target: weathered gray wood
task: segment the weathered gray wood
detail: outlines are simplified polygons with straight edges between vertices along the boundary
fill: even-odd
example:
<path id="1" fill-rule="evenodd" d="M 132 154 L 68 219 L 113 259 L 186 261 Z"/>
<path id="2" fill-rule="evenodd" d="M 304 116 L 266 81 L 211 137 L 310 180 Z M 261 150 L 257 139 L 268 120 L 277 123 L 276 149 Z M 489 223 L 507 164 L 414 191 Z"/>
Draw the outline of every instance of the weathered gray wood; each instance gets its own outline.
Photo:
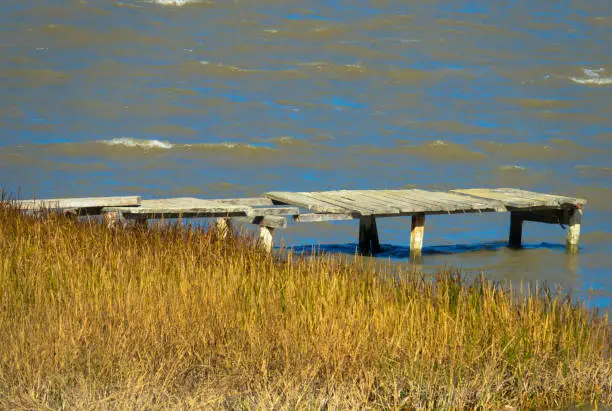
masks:
<path id="1" fill-rule="evenodd" d="M 569 220 L 569 224 L 567 238 L 567 251 L 571 253 L 577 252 L 579 247 L 579 241 L 581 226 L 583 212 L 581 208 L 575 208 L 570 216 Z"/>
<path id="2" fill-rule="evenodd" d="M 96 208 L 122 206 L 138 206 L 141 202 L 140 196 L 119 196 L 117 197 L 102 197 L 80 198 L 37 199 L 29 200 L 22 200 L 14 201 L 13 204 L 17 207 L 24 210 L 40 210 L 47 209 L 51 210 L 64 209 L 76 209 Z"/>
<path id="3" fill-rule="evenodd" d="M 345 211 L 356 212 L 362 215 L 370 215 L 375 213 L 375 208 L 364 205 L 357 204 L 354 200 L 350 199 L 343 198 L 336 193 L 320 192 L 314 192 L 310 193 L 303 193 L 310 197 L 319 201 L 324 201 L 328 203 L 339 207 L 343 207 Z"/>
<path id="4" fill-rule="evenodd" d="M 425 214 L 421 213 L 422 214 L 416 214 L 412 216 L 411 232 L 410 245 L 410 257 L 413 262 L 418 262 L 421 258 L 423 245 L 424 235 L 425 218 Z"/>
<path id="5" fill-rule="evenodd" d="M 347 190 L 316 192 L 273 192 L 265 195 L 276 201 L 285 204 L 294 204 L 321 213 L 326 213 L 365 216 L 390 216 L 411 215 L 417 213 L 433 214 L 467 212 L 506 211 L 502 203 L 494 200 L 473 197 L 452 193 L 432 192 L 415 189 L 407 190 Z"/>
<path id="6" fill-rule="evenodd" d="M 151 218 L 206 217 L 219 217 L 246 216 L 250 213 L 252 208 L 248 206 L 227 204 L 194 198 L 172 198 L 168 199 L 142 200 L 140 207 L 107 207 L 103 208 L 102 212 L 111 212 L 116 211 L 121 212 L 126 218 L 132 218 L 139 215 L 145 217 Z"/>
<path id="7" fill-rule="evenodd" d="M 265 194 L 265 197 L 283 204 L 294 205 L 319 213 L 329 213 L 344 214 L 351 212 L 344 207 L 336 206 L 324 201 L 316 200 L 302 192 L 270 192 Z"/>
<path id="8" fill-rule="evenodd" d="M 205 199 L 210 201 L 236 205 L 257 206 L 272 206 L 274 202 L 270 199 L 262 197 L 253 197 L 251 198 L 244 198 L 222 199 Z"/>
<path id="9" fill-rule="evenodd" d="M 253 207 L 248 213 L 249 216 L 261 216 L 284 215 L 289 215 L 293 216 L 295 215 L 299 215 L 300 211 L 298 207 L 290 206 L 276 206 L 274 207 Z"/>
<path id="10" fill-rule="evenodd" d="M 287 228 L 287 219 L 282 216 L 257 216 L 253 217 L 235 217 L 230 220 L 244 224 L 251 224 L 273 228 Z"/>
<path id="11" fill-rule="evenodd" d="M 320 222 L 331 221 L 338 221 L 351 220 L 360 217 L 350 214 L 328 214 L 308 213 L 304 213 L 293 217 L 294 221 L 298 223 Z"/>
<path id="12" fill-rule="evenodd" d="M 340 202 L 346 204 L 349 209 L 362 210 L 362 215 L 389 214 L 394 214 L 399 212 L 399 209 L 393 207 L 386 203 L 374 198 L 364 195 L 368 191 L 350 190 L 342 190 L 338 191 L 316 193 L 317 196 L 326 196 Z"/>
<path id="13" fill-rule="evenodd" d="M 447 204 L 451 209 L 451 211 L 460 210 L 475 210 L 490 211 L 503 212 L 507 211 L 505 207 L 501 202 L 492 200 L 474 198 L 470 198 L 463 195 L 447 192 L 431 192 L 415 189 L 415 194 L 423 193 L 423 196 L 434 201 L 440 202 L 442 204 Z"/>
<path id="14" fill-rule="evenodd" d="M 228 235 L 231 230 L 231 223 L 230 219 L 226 218 L 217 218 L 213 227 L 213 228 L 215 232 L 219 237 L 220 238 L 225 239 Z"/>
<path id="15" fill-rule="evenodd" d="M 355 190 L 359 194 L 361 198 L 366 199 L 376 204 L 380 207 L 384 207 L 391 208 L 397 210 L 393 213 L 400 213 L 413 211 L 413 206 L 409 204 L 407 206 L 406 202 L 399 201 L 398 199 L 392 198 L 386 196 L 381 192 L 376 191 L 372 190 Z"/>
<path id="16" fill-rule="evenodd" d="M 509 247 L 514 248 L 521 248 L 522 237 L 523 221 L 524 221 L 523 216 L 519 213 L 511 212 L 510 221 L 509 243 Z"/>
<path id="17" fill-rule="evenodd" d="M 585 199 L 562 196 L 532 192 L 518 189 L 504 188 L 496 189 L 469 189 L 451 190 L 454 192 L 476 197 L 502 201 L 509 210 L 520 209 L 535 209 L 543 207 L 546 208 L 552 207 L 557 208 L 581 206 L 587 203 Z"/>
<path id="18" fill-rule="evenodd" d="M 274 228 L 269 227 L 265 226 L 259 226 L 259 244 L 267 253 L 271 253 L 273 249 L 274 241 Z"/>
<path id="19" fill-rule="evenodd" d="M 379 253 L 381 249 L 379 241 L 377 228 L 376 221 L 375 217 L 372 216 L 360 217 L 359 236 L 359 249 L 360 253 L 366 255 Z"/>
<path id="20" fill-rule="evenodd" d="M 127 222 L 121 212 L 113 211 L 115 212 L 107 212 L 103 214 L 103 221 L 107 227 L 112 229 L 125 228 L 127 224 Z"/>
<path id="21" fill-rule="evenodd" d="M 380 190 L 382 191 L 381 195 L 385 196 L 398 202 L 403 203 L 412 207 L 410 211 L 415 212 L 419 212 L 440 211 L 439 207 L 435 204 L 419 196 L 416 196 L 413 190 Z"/>

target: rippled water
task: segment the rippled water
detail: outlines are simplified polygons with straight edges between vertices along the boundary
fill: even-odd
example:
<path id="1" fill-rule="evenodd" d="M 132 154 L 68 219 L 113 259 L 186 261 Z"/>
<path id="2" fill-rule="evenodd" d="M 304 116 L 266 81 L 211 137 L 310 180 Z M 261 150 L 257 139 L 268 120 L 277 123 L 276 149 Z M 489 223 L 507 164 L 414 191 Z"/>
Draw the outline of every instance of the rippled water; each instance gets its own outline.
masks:
<path id="1" fill-rule="evenodd" d="M 612 52 L 612 2 L 606 0 L 541 2 L 488 0 L 443 2 L 439 1 L 204 0 L 2 0 L 0 12 L 0 185 L 24 197 L 138 194 L 148 197 L 183 195 L 208 197 L 254 195 L 273 190 L 312 190 L 350 188 L 400 188 L 513 187 L 587 197 L 580 255 L 565 255 L 562 227 L 528 223 L 525 229 L 526 250 L 514 251 L 504 247 L 508 229 L 508 214 L 428 217 L 424 266 L 453 265 L 497 279 L 552 281 L 602 307 L 612 300 L 612 222 L 609 214 L 612 197 Z M 294 225 L 280 234 L 286 243 L 308 249 L 315 243 L 330 251 L 353 253 L 357 234 L 357 222 Z M 409 218 L 380 220 L 379 233 L 386 250 L 382 257 L 403 262 L 408 256 Z"/>

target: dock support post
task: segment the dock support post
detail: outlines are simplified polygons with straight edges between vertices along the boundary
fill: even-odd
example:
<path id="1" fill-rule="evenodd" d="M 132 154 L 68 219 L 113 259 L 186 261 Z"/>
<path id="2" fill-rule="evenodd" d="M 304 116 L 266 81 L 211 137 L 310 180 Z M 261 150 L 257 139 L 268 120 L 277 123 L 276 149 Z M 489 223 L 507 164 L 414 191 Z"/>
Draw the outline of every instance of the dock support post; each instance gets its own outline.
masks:
<path id="1" fill-rule="evenodd" d="M 567 238 L 567 251 L 570 253 L 577 253 L 579 246 L 579 239 L 580 235 L 581 223 L 583 212 L 581 208 L 575 208 L 569 218 L 569 224 Z"/>
<path id="2" fill-rule="evenodd" d="M 125 224 L 125 219 L 121 213 L 119 212 L 106 212 L 108 213 L 104 213 L 103 218 L 104 222 L 108 228 L 124 228 Z"/>
<path id="3" fill-rule="evenodd" d="M 273 246 L 274 239 L 273 236 L 274 232 L 274 228 L 264 226 L 260 224 L 259 231 L 259 237 L 260 245 L 267 253 L 271 253 Z"/>
<path id="4" fill-rule="evenodd" d="M 359 235 L 359 250 L 361 254 L 367 255 L 371 254 L 375 254 L 381 251 L 378 235 L 377 229 L 376 220 L 374 216 L 366 216 L 360 218 Z"/>
<path id="5" fill-rule="evenodd" d="M 219 238 L 224 239 L 226 238 L 231 229 L 231 224 L 230 219 L 226 218 L 219 218 L 215 221 L 214 228 L 214 229 L 219 237 Z"/>
<path id="6" fill-rule="evenodd" d="M 417 262 L 421 259 L 422 253 L 424 235 L 425 215 L 426 214 L 420 213 L 412 216 L 411 232 L 410 247 L 410 257 L 412 262 Z"/>
<path id="7" fill-rule="evenodd" d="M 511 211 L 510 219 L 509 248 L 520 248 L 522 240 L 523 217 L 519 214 Z"/>

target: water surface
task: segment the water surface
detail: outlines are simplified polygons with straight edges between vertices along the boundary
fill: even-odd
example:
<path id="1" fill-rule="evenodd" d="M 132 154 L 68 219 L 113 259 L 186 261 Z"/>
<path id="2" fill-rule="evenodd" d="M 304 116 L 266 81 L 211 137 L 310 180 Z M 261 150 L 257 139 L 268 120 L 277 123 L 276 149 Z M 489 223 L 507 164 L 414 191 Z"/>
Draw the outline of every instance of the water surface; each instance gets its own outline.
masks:
<path id="1" fill-rule="evenodd" d="M 561 283 L 565 289 L 604 307 L 612 300 L 612 222 L 609 215 L 612 192 L 612 53 L 612 3 L 607 0 L 542 2 L 394 0 L 363 1 L 279 0 L 138 1 L 134 0 L 3 0 L 0 11 L 0 184 L 23 197 L 82 196 L 140 194 L 147 198 L 181 195 L 208 197 L 256 195 L 273 190 L 299 190 L 401 188 L 512 187 L 586 197 L 581 254 L 572 257 L 564 253 L 565 233 L 561 227 L 530 223 L 525 226 L 525 250 L 507 250 L 508 214 L 428 217 L 424 267 L 452 265 L 474 272 L 485 271 L 490 278 Z M 316 244 L 329 251 L 352 252 L 356 246 L 357 222 L 297 225 L 281 232 L 285 243 L 307 249 Z M 386 251 L 380 258 L 407 261 L 409 237 L 409 218 L 380 220 L 378 229 Z"/>

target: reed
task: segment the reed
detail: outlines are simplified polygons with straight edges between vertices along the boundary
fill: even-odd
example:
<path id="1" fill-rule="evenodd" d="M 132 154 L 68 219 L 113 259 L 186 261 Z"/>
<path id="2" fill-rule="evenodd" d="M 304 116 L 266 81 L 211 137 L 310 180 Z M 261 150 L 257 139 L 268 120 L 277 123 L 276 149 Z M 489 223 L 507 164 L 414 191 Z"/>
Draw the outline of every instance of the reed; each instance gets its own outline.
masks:
<path id="1" fill-rule="evenodd" d="M 79 222 L 51 214 L 43 218 L 25 217 L 5 203 L 0 209 L 0 408 L 309 408 L 338 407 L 393 408 L 560 407 L 585 403 L 612 404 L 611 330 L 607 316 L 544 289 L 493 284 L 482 278 L 468 282 L 455 272 L 443 272 L 431 279 L 405 268 L 378 266 L 358 257 L 274 258 L 260 252 L 247 234 L 218 238 L 213 231 L 183 226 L 113 230 L 96 221 Z"/>

